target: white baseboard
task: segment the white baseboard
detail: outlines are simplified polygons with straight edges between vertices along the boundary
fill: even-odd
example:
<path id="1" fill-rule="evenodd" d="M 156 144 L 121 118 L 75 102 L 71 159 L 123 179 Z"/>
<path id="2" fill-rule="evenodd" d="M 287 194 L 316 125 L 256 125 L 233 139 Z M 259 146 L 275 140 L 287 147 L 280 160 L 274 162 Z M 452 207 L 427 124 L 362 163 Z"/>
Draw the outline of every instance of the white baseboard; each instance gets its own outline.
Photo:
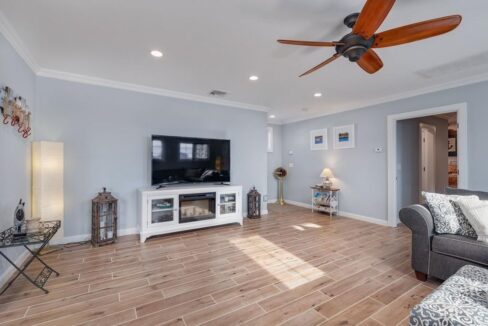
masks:
<path id="1" fill-rule="evenodd" d="M 277 201 L 277 199 L 275 198 L 271 198 L 273 199 L 268 199 L 268 201 L 267 202 L 271 204 L 278 202 Z"/>
<path id="2" fill-rule="evenodd" d="M 0 276 L 0 288 L 2 288 L 12 277 L 17 270 L 12 266 L 10 265 Z M 19 255 L 15 261 L 14 260 L 15 265 L 20 266 L 22 266 L 26 260 L 29 256 L 30 255 L 28 251 L 24 249 L 23 253 Z M 11 259 L 13 258 L 8 257 Z"/>
<path id="3" fill-rule="evenodd" d="M 312 205 L 310 204 L 296 201 L 285 199 L 285 203 L 288 204 L 295 206 L 306 208 L 312 209 Z"/>
<path id="4" fill-rule="evenodd" d="M 339 215 L 345 217 L 362 221 L 380 225 L 385 226 L 389 226 L 388 223 L 388 221 L 366 216 L 348 212 L 343 211 L 339 211 Z"/>
<path id="5" fill-rule="evenodd" d="M 366 222 L 367 222 L 384 226 L 389 226 L 388 221 L 366 216 L 348 212 L 344 211 L 339 211 L 338 215 L 341 216 Z M 285 199 L 285 202 L 288 204 L 305 208 L 312 209 L 312 205 L 307 203 L 299 202 Z"/>
<path id="6" fill-rule="evenodd" d="M 79 235 L 64 237 L 64 239 L 63 244 L 87 241 L 91 239 L 91 234 L 82 234 L 84 235 Z M 123 236 L 127 235 L 138 234 L 140 230 L 136 227 L 137 228 L 131 228 L 118 230 L 118 236 Z"/>

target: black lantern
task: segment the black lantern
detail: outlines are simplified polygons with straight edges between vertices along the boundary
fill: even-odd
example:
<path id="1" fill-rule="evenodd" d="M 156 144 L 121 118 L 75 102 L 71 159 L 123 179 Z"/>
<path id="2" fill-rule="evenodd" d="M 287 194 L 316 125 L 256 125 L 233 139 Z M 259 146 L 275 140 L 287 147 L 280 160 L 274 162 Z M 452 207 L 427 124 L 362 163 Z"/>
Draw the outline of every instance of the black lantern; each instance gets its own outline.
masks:
<path id="1" fill-rule="evenodd" d="M 261 216 L 261 194 L 253 187 L 249 192 L 247 195 L 248 203 L 248 212 L 247 217 L 251 219 L 256 218 L 260 218 Z"/>
<path id="2" fill-rule="evenodd" d="M 99 192 L 97 196 L 92 201 L 92 240 L 91 238 L 92 245 L 97 247 L 100 245 L 110 244 L 115 242 L 117 238 L 117 204 L 118 200 L 103 188 L 103 192 Z"/>

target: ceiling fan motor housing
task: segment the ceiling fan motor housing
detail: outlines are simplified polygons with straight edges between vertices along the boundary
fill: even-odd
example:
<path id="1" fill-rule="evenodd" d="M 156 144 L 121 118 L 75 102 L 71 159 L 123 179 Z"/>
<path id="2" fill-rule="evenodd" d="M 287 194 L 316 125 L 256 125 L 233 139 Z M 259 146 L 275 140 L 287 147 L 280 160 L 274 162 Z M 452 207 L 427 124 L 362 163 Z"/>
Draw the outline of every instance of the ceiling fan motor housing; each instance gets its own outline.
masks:
<path id="1" fill-rule="evenodd" d="M 350 33 L 343 37 L 343 38 L 338 42 L 342 44 L 336 46 L 336 51 L 340 54 L 347 58 L 352 62 L 356 62 L 371 48 L 374 43 L 374 36 L 367 40 L 360 36 L 356 34 Z"/>
<path id="2" fill-rule="evenodd" d="M 352 14 L 351 14 L 346 17 L 345 17 L 344 21 L 343 21 L 345 25 L 349 28 L 353 28 L 360 14 L 361 13 L 354 13 Z"/>

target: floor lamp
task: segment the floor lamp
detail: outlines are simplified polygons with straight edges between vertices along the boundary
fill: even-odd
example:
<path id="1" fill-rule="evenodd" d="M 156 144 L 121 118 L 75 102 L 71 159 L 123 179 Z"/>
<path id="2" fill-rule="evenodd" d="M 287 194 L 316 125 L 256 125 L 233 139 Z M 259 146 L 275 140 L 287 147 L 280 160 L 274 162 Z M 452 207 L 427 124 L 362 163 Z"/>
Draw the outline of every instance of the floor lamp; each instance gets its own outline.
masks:
<path id="1" fill-rule="evenodd" d="M 40 217 L 41 221 L 52 220 L 60 220 L 62 225 L 52 240 L 52 244 L 60 244 L 64 242 L 64 143 L 56 142 L 39 141 L 32 144 L 32 214 L 33 218 Z"/>

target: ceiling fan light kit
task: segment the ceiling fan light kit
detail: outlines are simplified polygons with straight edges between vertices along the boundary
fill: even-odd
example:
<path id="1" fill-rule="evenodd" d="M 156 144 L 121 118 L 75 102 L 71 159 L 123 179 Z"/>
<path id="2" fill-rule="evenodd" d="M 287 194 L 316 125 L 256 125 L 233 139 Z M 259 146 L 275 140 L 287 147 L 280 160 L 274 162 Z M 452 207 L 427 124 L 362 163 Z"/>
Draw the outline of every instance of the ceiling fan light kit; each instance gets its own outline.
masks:
<path id="1" fill-rule="evenodd" d="M 312 46 L 319 47 L 335 47 L 336 53 L 330 58 L 300 75 L 300 77 L 307 75 L 323 67 L 341 56 L 345 57 L 351 62 L 355 62 L 366 72 L 372 74 L 380 70 L 384 66 L 380 58 L 373 49 L 394 46 L 417 41 L 436 36 L 449 32 L 456 28 L 461 22 L 462 18 L 460 15 L 455 15 L 424 21 L 392 29 L 376 34 L 377 30 L 381 25 L 394 5 L 395 0 L 367 0 L 361 12 L 348 15 L 344 20 L 344 24 L 353 30 L 336 42 L 311 41 L 289 40 L 278 40 L 279 43 L 290 45 Z"/>

